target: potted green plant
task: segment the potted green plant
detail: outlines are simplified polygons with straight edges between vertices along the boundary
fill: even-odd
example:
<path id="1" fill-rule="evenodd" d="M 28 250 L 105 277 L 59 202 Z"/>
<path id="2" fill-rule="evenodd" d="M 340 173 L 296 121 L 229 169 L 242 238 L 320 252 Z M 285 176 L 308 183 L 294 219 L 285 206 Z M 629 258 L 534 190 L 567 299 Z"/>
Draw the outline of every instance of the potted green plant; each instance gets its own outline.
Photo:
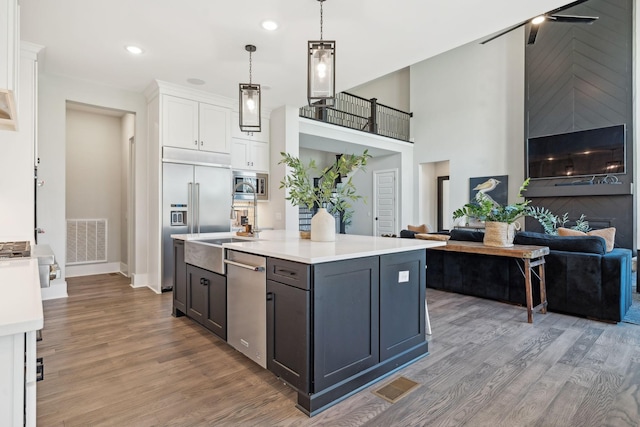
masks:
<path id="1" fill-rule="evenodd" d="M 525 200 L 516 203 L 505 205 L 500 205 L 483 193 L 478 193 L 476 200 L 468 203 L 453 212 L 453 218 L 456 219 L 464 217 L 477 219 L 485 222 L 485 231 L 484 244 L 491 246 L 506 247 L 513 246 L 513 240 L 517 226 L 516 220 L 521 217 L 527 215 L 529 211 L 529 200 Z M 530 182 L 528 177 L 520 187 L 519 191 L 518 198 L 523 198 L 522 194 Z"/>
<path id="2" fill-rule="evenodd" d="M 311 208 L 318 207 L 318 212 L 312 219 L 311 240 L 318 241 L 335 241 L 335 222 L 331 213 L 344 212 L 343 221 L 349 221 L 352 213 L 351 208 L 351 203 L 364 198 L 356 192 L 356 188 L 352 181 L 352 172 L 364 168 L 370 156 L 367 149 L 360 155 L 343 155 L 338 158 L 335 163 L 320 170 L 312 158 L 306 165 L 298 158 L 287 153 L 281 152 L 282 159 L 278 164 L 284 164 L 291 169 L 280 183 L 280 187 L 289 191 L 285 198 L 296 206 Z M 318 185 L 314 186 L 314 177 L 320 177 Z M 341 183 L 336 185 L 338 178 L 342 178 Z"/>

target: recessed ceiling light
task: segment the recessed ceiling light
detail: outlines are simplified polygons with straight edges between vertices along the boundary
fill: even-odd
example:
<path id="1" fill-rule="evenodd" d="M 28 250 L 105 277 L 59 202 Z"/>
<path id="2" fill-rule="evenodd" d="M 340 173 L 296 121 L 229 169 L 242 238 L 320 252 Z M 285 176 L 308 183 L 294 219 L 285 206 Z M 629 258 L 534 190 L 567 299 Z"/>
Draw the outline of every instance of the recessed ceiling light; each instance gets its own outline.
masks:
<path id="1" fill-rule="evenodd" d="M 140 47 L 132 45 L 129 45 L 125 47 L 127 51 L 133 54 L 138 55 L 143 53 L 143 49 L 140 48 Z"/>
<path id="2" fill-rule="evenodd" d="M 540 15 L 532 19 L 531 23 L 535 25 L 541 24 L 541 23 L 545 21 L 545 19 L 546 19 L 544 15 Z"/>
<path id="3" fill-rule="evenodd" d="M 189 78 L 188 77 L 187 82 L 194 85 L 204 85 L 205 83 L 205 81 L 197 78 Z"/>
<path id="4" fill-rule="evenodd" d="M 262 22 L 262 28 L 268 31 L 273 31 L 277 29 L 278 28 L 278 24 L 274 21 L 270 20 L 266 20 Z"/>

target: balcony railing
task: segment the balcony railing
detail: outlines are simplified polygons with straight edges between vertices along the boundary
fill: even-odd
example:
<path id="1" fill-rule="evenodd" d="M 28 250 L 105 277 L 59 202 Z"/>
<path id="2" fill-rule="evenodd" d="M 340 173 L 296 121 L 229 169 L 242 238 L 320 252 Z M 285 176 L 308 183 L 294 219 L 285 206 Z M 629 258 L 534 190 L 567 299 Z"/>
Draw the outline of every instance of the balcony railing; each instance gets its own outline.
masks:
<path id="1" fill-rule="evenodd" d="M 301 106 L 299 116 L 307 118 L 376 134 L 404 141 L 410 142 L 410 120 L 412 114 L 377 103 L 376 97 L 370 100 L 344 92 L 336 94 L 335 104 L 331 107 L 313 106 Z"/>

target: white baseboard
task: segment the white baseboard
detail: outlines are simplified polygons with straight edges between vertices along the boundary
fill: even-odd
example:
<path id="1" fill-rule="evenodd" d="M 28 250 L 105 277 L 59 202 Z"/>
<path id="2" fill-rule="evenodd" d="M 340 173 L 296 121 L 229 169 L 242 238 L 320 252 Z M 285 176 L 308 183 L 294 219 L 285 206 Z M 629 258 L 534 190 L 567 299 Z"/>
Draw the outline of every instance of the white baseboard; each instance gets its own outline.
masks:
<path id="1" fill-rule="evenodd" d="M 120 267 L 119 272 L 127 277 L 129 277 L 128 265 L 126 263 L 120 262 Z"/>
<path id="2" fill-rule="evenodd" d="M 67 285 L 66 281 L 62 280 L 57 280 L 51 283 L 50 287 L 42 288 L 41 289 L 42 300 L 47 300 L 63 298 L 67 298 L 68 296 L 67 289 Z"/>
<path id="3" fill-rule="evenodd" d="M 66 265 L 65 277 L 73 277 L 93 275 L 101 274 L 114 273 L 120 273 L 120 262 L 113 262 L 111 263 L 88 264 L 80 265 Z"/>

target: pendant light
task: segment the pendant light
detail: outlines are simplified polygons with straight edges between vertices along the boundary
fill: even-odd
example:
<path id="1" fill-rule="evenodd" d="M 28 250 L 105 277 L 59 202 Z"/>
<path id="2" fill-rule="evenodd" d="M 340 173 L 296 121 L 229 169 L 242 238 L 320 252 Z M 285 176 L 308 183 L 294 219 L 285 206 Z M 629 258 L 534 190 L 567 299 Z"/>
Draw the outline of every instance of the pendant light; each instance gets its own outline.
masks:
<path id="1" fill-rule="evenodd" d="M 252 53 L 258 49 L 253 45 L 246 45 L 245 50 L 249 52 L 249 83 L 239 84 L 239 90 L 240 94 L 239 99 L 239 125 L 242 132 L 261 132 L 261 93 L 260 84 L 252 84 Z"/>
<path id="2" fill-rule="evenodd" d="M 308 41 L 308 89 L 307 93 L 308 101 L 310 106 L 322 107 L 333 106 L 335 99 L 335 49 L 336 45 L 335 41 L 327 41 L 323 40 L 323 2 L 326 0 L 316 0 L 320 2 L 320 41 Z"/>

